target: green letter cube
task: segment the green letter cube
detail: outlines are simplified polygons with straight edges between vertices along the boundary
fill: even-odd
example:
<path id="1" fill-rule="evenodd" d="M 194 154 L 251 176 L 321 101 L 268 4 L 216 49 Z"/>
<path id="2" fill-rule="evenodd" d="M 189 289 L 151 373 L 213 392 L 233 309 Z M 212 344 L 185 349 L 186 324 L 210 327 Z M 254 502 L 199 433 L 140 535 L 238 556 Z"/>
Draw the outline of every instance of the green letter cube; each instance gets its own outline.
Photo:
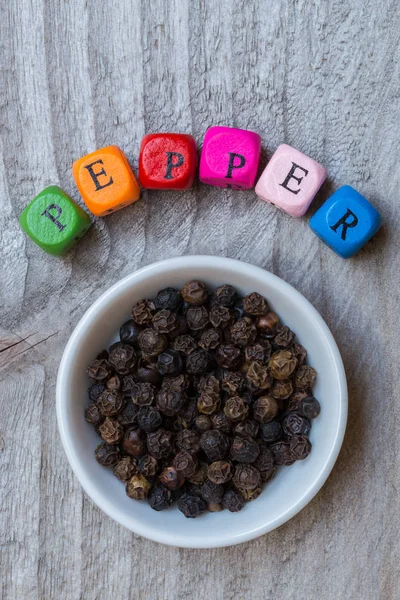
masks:
<path id="1" fill-rule="evenodd" d="M 60 255 L 68 251 L 90 228 L 91 222 L 87 213 L 65 194 L 63 190 L 57 186 L 49 186 L 36 196 L 29 205 L 25 208 L 20 217 L 20 225 L 27 235 L 46 252 L 53 255 Z"/>

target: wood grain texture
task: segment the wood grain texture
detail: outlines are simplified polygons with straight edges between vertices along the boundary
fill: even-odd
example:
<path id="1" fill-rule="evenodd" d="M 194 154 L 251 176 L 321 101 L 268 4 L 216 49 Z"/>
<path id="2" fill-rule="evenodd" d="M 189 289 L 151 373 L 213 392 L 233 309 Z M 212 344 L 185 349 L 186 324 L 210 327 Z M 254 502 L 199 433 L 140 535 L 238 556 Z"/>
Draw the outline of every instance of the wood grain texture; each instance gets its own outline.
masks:
<path id="1" fill-rule="evenodd" d="M 338 600 L 396 600 L 400 598 L 400 515 L 398 509 L 400 470 L 399 291 L 400 287 L 398 190 L 400 185 L 398 116 L 400 112 L 399 12 L 396 0 L 329 0 L 321 3 L 304 0 L 221 0 L 165 1 L 18 0 L 0 3 L 1 78 L 0 83 L 0 454 L 1 600 L 132 600 L 234 600 Z M 55 414 L 55 380 L 61 353 L 75 324 L 94 300 L 114 282 L 139 267 L 159 259 L 190 253 L 218 254 L 248 261 L 275 272 L 309 298 L 329 324 L 341 348 L 348 375 L 350 395 L 349 427 L 337 465 L 323 490 L 301 513 L 277 531 L 238 547 L 214 550 L 187 550 L 164 547 L 131 534 L 102 514 L 83 493 L 66 460 L 58 437 Z M 378 235 L 354 258 L 345 262 L 329 251 L 311 232 L 306 219 L 294 220 L 257 199 L 254 193 L 222 190 L 197 184 L 189 193 L 145 191 L 141 201 L 105 219 L 98 219 L 86 238 L 62 260 L 47 256 L 24 236 L 17 222 L 22 208 L 44 186 L 55 182 L 81 204 L 70 171 L 73 159 L 111 142 L 122 146 L 135 169 L 143 133 L 166 130 L 193 133 L 200 144 L 206 128 L 217 123 L 258 130 L 263 140 L 262 168 L 278 144 L 286 141 L 325 164 L 330 177 L 313 205 L 313 211 L 339 184 L 352 183 L 382 211 L 385 223 Z"/>

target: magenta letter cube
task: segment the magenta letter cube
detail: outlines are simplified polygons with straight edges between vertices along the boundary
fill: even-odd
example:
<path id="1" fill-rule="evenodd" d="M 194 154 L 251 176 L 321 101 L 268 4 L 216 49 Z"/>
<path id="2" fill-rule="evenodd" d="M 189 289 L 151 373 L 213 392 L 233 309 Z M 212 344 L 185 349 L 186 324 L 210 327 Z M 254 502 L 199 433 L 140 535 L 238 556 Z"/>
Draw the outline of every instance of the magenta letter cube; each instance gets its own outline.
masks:
<path id="1" fill-rule="evenodd" d="M 300 217 L 305 214 L 314 197 L 326 178 L 326 169 L 320 164 L 301 152 L 286 144 L 282 144 L 276 150 L 262 174 L 255 188 L 256 194 L 262 199 L 273 204 L 294 217 Z"/>
<path id="2" fill-rule="evenodd" d="M 208 129 L 205 135 L 201 156 L 199 174 L 200 180 L 204 183 L 219 187 L 237 189 L 251 189 L 254 185 L 259 163 L 261 147 L 261 138 L 257 133 L 247 130 L 219 126 L 215 126 Z"/>

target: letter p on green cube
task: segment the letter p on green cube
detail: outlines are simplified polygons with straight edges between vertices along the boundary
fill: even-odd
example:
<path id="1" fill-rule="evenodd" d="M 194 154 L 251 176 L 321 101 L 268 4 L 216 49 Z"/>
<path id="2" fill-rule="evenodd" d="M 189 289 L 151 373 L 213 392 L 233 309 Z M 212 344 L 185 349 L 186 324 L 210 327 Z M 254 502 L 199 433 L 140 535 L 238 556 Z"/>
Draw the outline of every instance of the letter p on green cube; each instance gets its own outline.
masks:
<path id="1" fill-rule="evenodd" d="M 61 255 L 68 251 L 73 245 L 81 239 L 91 226 L 91 222 L 86 212 L 79 206 L 58 186 L 49 186 L 39 193 L 24 210 L 20 217 L 20 224 L 25 233 L 39 246 L 46 252 L 53 255 Z"/>

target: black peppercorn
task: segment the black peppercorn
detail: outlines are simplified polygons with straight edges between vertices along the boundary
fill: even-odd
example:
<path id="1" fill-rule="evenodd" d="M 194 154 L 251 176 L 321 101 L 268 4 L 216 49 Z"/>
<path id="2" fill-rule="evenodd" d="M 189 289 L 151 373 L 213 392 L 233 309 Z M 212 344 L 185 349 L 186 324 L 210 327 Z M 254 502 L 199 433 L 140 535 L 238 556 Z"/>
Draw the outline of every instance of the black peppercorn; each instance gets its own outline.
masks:
<path id="1" fill-rule="evenodd" d="M 85 413 L 85 418 L 87 422 L 97 427 L 101 424 L 103 420 L 103 416 L 101 414 L 97 405 L 93 403 L 86 408 Z"/>
<path id="2" fill-rule="evenodd" d="M 120 459 L 120 452 L 118 446 L 104 442 L 95 448 L 95 457 L 98 463 L 104 466 L 110 467 L 116 465 Z"/>
<path id="3" fill-rule="evenodd" d="M 275 476 L 276 472 L 276 468 L 275 467 L 271 469 L 266 471 L 260 471 L 260 477 L 261 481 L 263 484 L 267 483 Z"/>
<path id="4" fill-rule="evenodd" d="M 204 500 L 200 497 L 196 495 L 188 493 L 185 493 L 179 498 L 178 503 L 178 509 L 183 513 L 186 518 L 195 518 L 201 515 L 205 511 L 206 507 Z"/>
<path id="5" fill-rule="evenodd" d="M 231 429 L 232 423 L 231 421 L 222 410 L 212 415 L 211 418 L 212 424 L 214 429 L 218 429 L 224 433 L 229 433 Z"/>
<path id="6" fill-rule="evenodd" d="M 278 405 L 275 399 L 270 396 L 262 396 L 256 400 L 253 406 L 253 415 L 255 420 L 261 423 L 264 423 L 272 420 L 277 415 L 278 411 Z"/>
<path id="7" fill-rule="evenodd" d="M 104 390 L 106 389 L 106 386 L 102 383 L 93 383 L 88 389 L 88 394 L 89 398 L 92 403 L 96 403 Z"/>
<path id="8" fill-rule="evenodd" d="M 202 349 L 207 350 L 215 350 L 222 341 L 222 336 L 220 330 L 213 328 L 211 328 L 206 330 L 202 333 L 200 338 L 198 344 Z"/>
<path id="9" fill-rule="evenodd" d="M 201 433 L 202 433 L 209 430 L 213 428 L 213 425 L 211 420 L 207 415 L 201 414 L 200 415 L 196 417 L 194 424 L 195 429 Z"/>
<path id="10" fill-rule="evenodd" d="M 149 453 L 153 456 L 158 459 L 162 459 L 170 456 L 173 452 L 173 436 L 172 432 L 160 429 L 155 432 L 147 434 L 147 448 Z"/>
<path id="11" fill-rule="evenodd" d="M 288 379 L 288 380 L 275 381 L 269 393 L 273 397 L 278 400 L 284 400 L 289 398 L 293 392 L 293 385 L 292 380 Z"/>
<path id="12" fill-rule="evenodd" d="M 298 362 L 298 365 L 301 366 L 303 365 L 307 357 L 307 350 L 300 344 L 295 343 L 292 347 L 291 349 L 294 355 Z"/>
<path id="13" fill-rule="evenodd" d="M 194 474 L 191 476 L 187 477 L 187 481 L 191 482 L 193 484 L 201 486 L 207 479 L 208 470 L 208 466 L 204 463 L 200 463 Z"/>
<path id="14" fill-rule="evenodd" d="M 316 377 L 316 372 L 313 368 L 308 365 L 300 366 L 295 374 L 295 388 L 302 390 L 306 390 L 311 389 L 314 384 Z"/>
<path id="15" fill-rule="evenodd" d="M 133 319 L 137 324 L 142 325 L 146 325 L 150 324 L 155 313 L 156 308 L 152 300 L 145 299 L 140 301 L 135 304 L 132 310 L 132 315 Z"/>
<path id="16" fill-rule="evenodd" d="M 243 421 L 247 416 L 249 411 L 249 407 L 246 401 L 242 398 L 238 396 L 234 396 L 227 399 L 225 403 L 224 410 L 225 415 L 233 422 L 238 421 Z"/>
<path id="17" fill-rule="evenodd" d="M 210 395 L 210 394 L 203 392 L 199 397 L 197 403 L 197 408 L 199 412 L 206 415 L 210 415 L 218 410 L 219 405 L 220 401 L 220 397 L 219 394 L 214 394 Z"/>
<path id="18" fill-rule="evenodd" d="M 305 418 L 294 412 L 290 412 L 282 419 L 282 427 L 284 434 L 288 437 L 302 435 L 308 435 L 311 429 L 311 425 L 309 421 Z"/>
<path id="19" fill-rule="evenodd" d="M 133 427 L 129 427 L 125 432 L 122 443 L 122 448 L 124 452 L 130 455 L 135 457 L 139 457 L 143 455 L 146 451 L 146 447 L 145 434 L 139 429 Z"/>
<path id="20" fill-rule="evenodd" d="M 175 330 L 178 326 L 178 320 L 177 315 L 169 310 L 161 310 L 155 314 L 152 320 L 153 324 L 155 330 L 162 334 L 169 334 Z"/>
<path id="21" fill-rule="evenodd" d="M 235 467 L 232 481 L 235 487 L 239 489 L 248 490 L 252 490 L 256 488 L 259 484 L 260 480 L 260 472 L 253 466 L 249 464 L 240 464 Z"/>
<path id="22" fill-rule="evenodd" d="M 205 453 L 209 460 L 214 461 L 223 459 L 226 455 L 228 451 L 229 447 L 229 438 L 225 434 L 218 430 L 212 429 L 214 430 L 207 431 L 202 434 L 200 440 L 200 446 Z"/>
<path id="23" fill-rule="evenodd" d="M 129 479 L 126 484 L 126 494 L 131 498 L 137 500 L 141 500 L 147 497 L 151 487 L 151 485 L 147 479 L 142 475 L 135 475 Z"/>
<path id="24" fill-rule="evenodd" d="M 145 454 L 139 459 L 138 464 L 138 468 L 141 474 L 148 479 L 153 477 L 156 475 L 158 468 L 158 462 L 156 458 L 148 454 Z"/>
<path id="25" fill-rule="evenodd" d="M 140 348 L 145 355 L 152 357 L 158 356 L 160 354 L 166 349 L 168 344 L 167 339 L 165 335 L 159 333 L 153 329 L 145 329 L 139 334 L 138 341 Z"/>
<path id="26" fill-rule="evenodd" d="M 192 352 L 186 359 L 186 369 L 188 373 L 195 375 L 200 375 L 208 372 L 212 367 L 212 359 L 210 354 L 204 350 L 200 349 Z"/>
<path id="27" fill-rule="evenodd" d="M 251 344 L 255 341 L 257 335 L 257 331 L 255 326 L 251 318 L 247 317 L 243 317 L 234 323 L 231 328 L 231 337 L 232 343 L 240 347 L 244 347 Z"/>
<path id="28" fill-rule="evenodd" d="M 259 317 L 256 322 L 256 327 L 266 339 L 271 339 L 275 337 L 277 333 L 280 326 L 278 316 L 275 312 L 271 311 L 264 315 Z"/>
<path id="29" fill-rule="evenodd" d="M 241 494 L 246 502 L 249 502 L 258 498 L 262 491 L 262 489 L 260 485 L 255 488 L 255 489 L 251 490 L 241 489 L 239 490 Z"/>
<path id="30" fill-rule="evenodd" d="M 138 406 L 148 406 L 152 405 L 155 401 L 156 396 L 157 392 L 157 388 L 149 383 L 139 383 L 132 386 L 130 397 L 133 403 Z"/>
<path id="31" fill-rule="evenodd" d="M 239 436 L 255 438 L 257 436 L 259 429 L 259 424 L 257 421 L 250 419 L 235 423 L 234 431 L 235 435 L 239 435 Z"/>
<path id="32" fill-rule="evenodd" d="M 280 440 L 282 436 L 282 428 L 280 423 L 275 420 L 265 423 L 260 423 L 260 436 L 263 441 L 269 444 L 276 442 Z"/>
<path id="33" fill-rule="evenodd" d="M 269 368 L 271 374 L 274 379 L 280 380 L 284 380 L 289 378 L 295 370 L 297 365 L 297 361 L 291 352 L 286 350 L 282 350 L 277 352 L 272 355 L 268 363 Z"/>
<path id="34" fill-rule="evenodd" d="M 293 456 L 297 460 L 304 460 L 310 454 L 312 447 L 310 440 L 304 435 L 295 435 L 290 440 L 290 450 Z"/>
<path id="35" fill-rule="evenodd" d="M 195 399 L 191 397 L 186 403 L 183 408 L 179 413 L 178 417 L 178 421 L 183 424 L 184 427 L 190 427 L 198 415 L 197 404 Z"/>
<path id="36" fill-rule="evenodd" d="M 124 457 L 114 466 L 113 473 L 120 481 L 125 482 L 133 476 L 139 473 L 137 464 L 135 459 L 131 457 Z"/>
<path id="37" fill-rule="evenodd" d="M 213 294 L 213 298 L 215 303 L 225 307 L 231 308 L 234 306 L 237 299 L 237 294 L 235 288 L 231 285 L 225 284 L 220 286 L 215 290 Z"/>
<path id="38" fill-rule="evenodd" d="M 120 329 L 120 339 L 123 344 L 128 344 L 132 346 L 136 347 L 139 335 L 142 330 L 142 326 L 138 325 L 132 318 L 123 324 Z"/>
<path id="39" fill-rule="evenodd" d="M 260 448 L 256 441 L 252 438 L 240 437 L 235 437 L 231 445 L 230 451 L 230 455 L 233 460 L 242 463 L 254 463 L 258 456 L 260 452 Z"/>
<path id="40" fill-rule="evenodd" d="M 126 402 L 125 405 L 121 411 L 116 417 L 119 423 L 124 426 L 136 424 L 138 415 L 139 408 L 131 402 Z"/>
<path id="41" fill-rule="evenodd" d="M 216 351 L 216 359 L 219 367 L 234 370 L 239 368 L 243 361 L 243 355 L 242 351 L 238 347 L 231 344 L 221 344 Z"/>
<path id="42" fill-rule="evenodd" d="M 208 479 L 202 486 L 200 492 L 201 497 L 208 503 L 217 503 L 221 502 L 224 493 L 224 489 L 223 485 L 216 484 Z"/>
<path id="43" fill-rule="evenodd" d="M 220 485 L 222 485 L 230 481 L 233 475 L 233 471 L 231 463 L 225 460 L 221 460 L 213 462 L 209 465 L 208 470 L 208 479 L 214 483 Z"/>
<path id="44" fill-rule="evenodd" d="M 270 446 L 270 449 L 274 457 L 274 461 L 275 465 L 279 465 L 288 466 L 292 465 L 296 460 L 291 451 L 290 442 L 280 441 L 275 443 Z"/>
<path id="45" fill-rule="evenodd" d="M 260 445 L 259 452 L 258 456 L 254 462 L 254 466 L 261 472 L 265 471 L 269 471 L 274 468 L 274 458 L 272 453 L 269 448 L 263 445 Z"/>
<path id="46" fill-rule="evenodd" d="M 224 391 L 230 396 L 235 396 L 240 394 L 244 389 L 245 378 L 243 374 L 239 372 L 235 372 L 224 369 L 221 372 L 221 386 Z"/>
<path id="47" fill-rule="evenodd" d="M 181 431 L 177 434 L 176 441 L 176 445 L 178 449 L 190 452 L 196 454 L 200 449 L 200 437 L 198 433 L 193 430 L 186 429 Z"/>
<path id="48" fill-rule="evenodd" d="M 159 372 L 162 376 L 168 375 L 173 376 L 179 375 L 183 368 L 183 363 L 181 355 L 177 351 L 169 349 L 159 355 L 157 361 L 157 368 Z"/>
<path id="49" fill-rule="evenodd" d="M 229 308 L 225 307 L 221 305 L 216 305 L 211 308 L 209 319 L 211 323 L 214 328 L 221 328 L 223 329 L 228 327 L 233 324 L 234 319 L 234 315 L 233 311 Z"/>
<path id="50" fill-rule="evenodd" d="M 268 371 L 267 365 L 254 361 L 253 360 L 248 367 L 246 375 L 248 380 L 257 388 L 264 390 L 270 388 L 273 382 L 272 378 Z"/>
<path id="51" fill-rule="evenodd" d="M 161 309 L 169 310 L 175 312 L 179 310 L 181 306 L 183 301 L 181 293 L 177 290 L 173 288 L 169 287 L 159 291 L 155 299 L 155 305 L 158 310 L 163 310 Z"/>
<path id="52" fill-rule="evenodd" d="M 192 305 L 201 305 L 206 302 L 208 297 L 208 293 L 206 287 L 202 282 L 195 280 L 186 283 L 182 290 L 182 295 L 183 299 L 187 304 Z"/>
<path id="53" fill-rule="evenodd" d="M 162 426 L 163 421 L 162 416 L 159 411 L 155 408 L 151 406 L 145 406 L 140 408 L 137 417 L 137 422 L 140 428 L 147 433 L 155 431 Z"/>
<path id="54" fill-rule="evenodd" d="M 297 400 L 292 397 L 290 400 L 287 410 L 296 412 L 300 415 L 308 419 L 313 419 L 317 417 L 320 413 L 320 404 L 317 399 L 312 396 L 306 395 Z"/>
<path id="55" fill-rule="evenodd" d="M 190 381 L 188 375 L 181 374 L 175 377 L 167 376 L 164 377 L 162 383 L 162 389 L 168 389 L 176 391 L 182 394 L 186 394 L 189 387 Z"/>
<path id="56" fill-rule="evenodd" d="M 125 401 L 124 397 L 117 391 L 113 391 L 105 390 L 101 395 L 97 403 L 97 405 L 101 414 L 106 417 L 113 416 L 119 413 L 122 409 L 124 407 Z"/>
<path id="57" fill-rule="evenodd" d="M 231 512 L 239 512 L 244 506 L 245 501 L 242 495 L 238 492 L 232 489 L 227 491 L 224 495 L 222 499 L 222 505 Z"/>
<path id="58" fill-rule="evenodd" d="M 107 417 L 99 427 L 99 431 L 100 435 L 104 441 L 110 444 L 114 444 L 119 442 L 123 435 L 123 428 L 121 424 L 115 419 Z"/>
<path id="59" fill-rule="evenodd" d="M 110 352 L 109 359 L 109 363 L 115 370 L 119 374 L 124 375 L 133 369 L 136 359 L 136 355 L 134 350 L 132 346 L 122 344 L 115 348 Z"/>
<path id="60" fill-rule="evenodd" d="M 271 347 L 268 341 L 266 339 L 263 344 L 259 343 L 245 347 L 245 361 L 249 363 L 256 362 L 263 364 L 269 360 L 271 353 Z"/>
<path id="61" fill-rule="evenodd" d="M 245 297 L 243 300 L 243 306 L 245 311 L 248 315 L 257 316 L 264 315 L 268 313 L 268 305 L 265 299 L 261 295 L 256 292 L 253 292 Z"/>
<path id="62" fill-rule="evenodd" d="M 106 385 L 107 389 L 112 391 L 116 391 L 120 390 L 121 386 L 121 381 L 117 374 L 108 379 Z"/>
<path id="63" fill-rule="evenodd" d="M 174 350 L 178 351 L 186 355 L 191 354 L 197 347 L 197 343 L 190 335 L 186 334 L 185 335 L 181 335 L 175 338 L 174 343 Z"/>
<path id="64" fill-rule="evenodd" d="M 112 372 L 111 367 L 109 363 L 106 359 L 97 359 L 91 363 L 87 370 L 87 375 L 88 373 L 89 378 L 95 381 L 103 381 L 107 379 L 111 376 Z"/>
<path id="65" fill-rule="evenodd" d="M 148 502 L 150 506 L 153 510 L 160 511 L 167 509 L 171 505 L 173 501 L 171 491 L 166 488 L 162 486 L 156 486 L 152 488 L 148 497 Z"/>
<path id="66" fill-rule="evenodd" d="M 175 490 L 179 488 L 183 485 L 185 479 L 183 473 L 179 471 L 173 466 L 169 466 L 164 469 L 159 476 L 159 481 L 166 487 L 171 490 Z"/>
<path id="67" fill-rule="evenodd" d="M 178 472 L 182 474 L 185 478 L 193 476 L 196 470 L 198 465 L 198 461 L 196 457 L 192 454 L 186 451 L 180 451 L 175 457 L 172 464 Z"/>
<path id="68" fill-rule="evenodd" d="M 160 383 L 161 377 L 158 371 L 157 367 L 155 363 L 145 364 L 140 361 L 138 366 L 134 374 L 137 380 L 142 383 L 150 383 L 156 386 Z"/>
<path id="69" fill-rule="evenodd" d="M 170 388 L 162 388 L 157 395 L 156 404 L 160 412 L 168 416 L 172 416 L 176 415 L 183 409 L 186 399 L 185 395 Z"/>
<path id="70" fill-rule="evenodd" d="M 203 306 L 191 306 L 187 311 L 186 317 L 189 328 L 194 331 L 198 331 L 204 329 L 208 325 L 209 321 L 209 315 L 207 309 Z"/>

